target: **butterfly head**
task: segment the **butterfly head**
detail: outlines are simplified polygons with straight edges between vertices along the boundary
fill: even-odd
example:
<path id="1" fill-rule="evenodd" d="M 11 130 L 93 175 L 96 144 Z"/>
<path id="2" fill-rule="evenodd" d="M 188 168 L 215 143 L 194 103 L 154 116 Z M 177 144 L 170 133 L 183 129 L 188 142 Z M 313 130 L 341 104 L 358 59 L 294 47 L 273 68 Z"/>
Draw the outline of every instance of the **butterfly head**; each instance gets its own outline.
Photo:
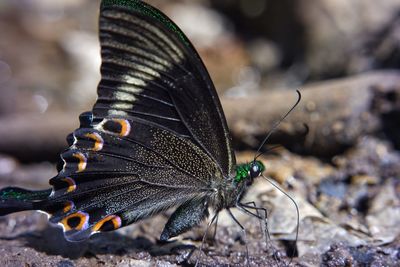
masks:
<path id="1" fill-rule="evenodd" d="M 236 170 L 236 174 L 234 178 L 235 182 L 239 183 L 243 181 L 249 182 L 251 183 L 254 179 L 255 178 L 261 175 L 261 173 L 265 170 L 265 166 L 264 165 L 261 161 L 255 160 L 249 163 L 241 164 L 237 165 Z"/>

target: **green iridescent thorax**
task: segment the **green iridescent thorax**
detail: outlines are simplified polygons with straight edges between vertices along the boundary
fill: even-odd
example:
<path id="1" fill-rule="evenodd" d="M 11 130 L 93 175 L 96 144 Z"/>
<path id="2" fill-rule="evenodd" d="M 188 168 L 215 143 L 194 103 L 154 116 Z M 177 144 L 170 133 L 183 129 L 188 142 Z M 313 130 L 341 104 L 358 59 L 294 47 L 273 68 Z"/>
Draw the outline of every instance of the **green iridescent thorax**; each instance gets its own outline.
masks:
<path id="1" fill-rule="evenodd" d="M 250 169 L 253 163 L 254 162 L 250 162 L 250 163 L 239 164 L 237 165 L 235 171 L 236 169 L 235 181 L 238 183 L 246 179 L 250 178 Z M 259 168 L 261 174 L 265 169 L 265 167 L 261 161 L 255 161 L 255 163 Z"/>

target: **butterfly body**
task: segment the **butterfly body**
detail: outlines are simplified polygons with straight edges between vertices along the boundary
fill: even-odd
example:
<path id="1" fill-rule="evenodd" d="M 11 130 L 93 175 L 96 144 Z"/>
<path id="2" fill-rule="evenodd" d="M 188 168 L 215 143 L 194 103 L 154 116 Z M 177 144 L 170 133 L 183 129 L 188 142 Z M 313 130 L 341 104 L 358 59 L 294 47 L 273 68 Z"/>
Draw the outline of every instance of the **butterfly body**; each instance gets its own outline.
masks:
<path id="1" fill-rule="evenodd" d="M 92 110 L 80 115 L 80 127 L 67 137 L 68 148 L 62 153 L 57 175 L 50 180 L 51 190 L 33 191 L 17 188 L 7 188 L 0 190 L 0 215 L 27 209 L 36 209 L 49 213 L 51 222 L 62 226 L 69 241 L 84 241 L 94 233 L 114 230 L 172 208 L 177 208 L 166 223 L 160 239 L 166 240 L 190 229 L 207 217 L 210 209 L 216 214 L 222 210 L 238 206 L 246 190 L 265 168 L 260 161 L 256 161 L 236 166 L 235 158 L 227 125 L 215 88 L 198 54 L 187 38 L 171 20 L 158 10 L 138 0 L 102 0 L 99 25 L 102 62 L 101 70 L 102 78 L 98 86 L 98 98 Z"/>

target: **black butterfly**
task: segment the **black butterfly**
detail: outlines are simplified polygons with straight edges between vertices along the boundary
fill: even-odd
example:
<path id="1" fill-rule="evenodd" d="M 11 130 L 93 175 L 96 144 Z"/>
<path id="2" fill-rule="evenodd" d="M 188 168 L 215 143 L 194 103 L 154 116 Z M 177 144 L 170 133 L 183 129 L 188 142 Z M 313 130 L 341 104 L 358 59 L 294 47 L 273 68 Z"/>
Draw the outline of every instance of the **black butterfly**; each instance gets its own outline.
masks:
<path id="1" fill-rule="evenodd" d="M 102 0 L 99 20 L 102 63 L 101 70 L 102 78 L 98 86 L 98 99 L 91 112 L 83 113 L 80 117 L 80 127 L 67 137 L 69 148 L 61 154 L 62 164 L 58 167 L 59 174 L 50 180 L 51 190 L 33 191 L 12 187 L 5 188 L 0 191 L 0 215 L 23 210 L 42 210 L 50 215 L 50 222 L 62 225 L 67 240 L 78 241 L 86 239 L 93 233 L 114 230 L 174 207 L 178 207 L 166 224 L 160 239 L 166 240 L 190 229 L 209 215 L 208 209 L 212 208 L 217 215 L 220 210 L 238 207 L 251 215 L 250 207 L 240 202 L 245 190 L 264 169 L 263 163 L 255 160 L 247 164 L 235 165 L 235 158 L 227 125 L 216 91 L 205 67 L 191 43 L 178 27 L 160 11 L 138 0 Z"/>

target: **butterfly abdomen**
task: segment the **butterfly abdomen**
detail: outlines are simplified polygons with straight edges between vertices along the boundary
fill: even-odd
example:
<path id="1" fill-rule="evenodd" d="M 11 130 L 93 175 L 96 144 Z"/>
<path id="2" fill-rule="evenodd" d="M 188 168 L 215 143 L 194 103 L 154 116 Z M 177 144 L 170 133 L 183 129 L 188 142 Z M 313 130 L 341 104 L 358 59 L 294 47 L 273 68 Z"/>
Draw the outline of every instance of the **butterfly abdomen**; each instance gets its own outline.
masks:
<path id="1" fill-rule="evenodd" d="M 41 210 L 41 203 L 48 198 L 52 191 L 52 189 L 34 191 L 20 188 L 16 187 L 7 187 L 0 190 L 0 216 L 6 215 L 12 213 L 20 211 L 29 210 Z"/>

